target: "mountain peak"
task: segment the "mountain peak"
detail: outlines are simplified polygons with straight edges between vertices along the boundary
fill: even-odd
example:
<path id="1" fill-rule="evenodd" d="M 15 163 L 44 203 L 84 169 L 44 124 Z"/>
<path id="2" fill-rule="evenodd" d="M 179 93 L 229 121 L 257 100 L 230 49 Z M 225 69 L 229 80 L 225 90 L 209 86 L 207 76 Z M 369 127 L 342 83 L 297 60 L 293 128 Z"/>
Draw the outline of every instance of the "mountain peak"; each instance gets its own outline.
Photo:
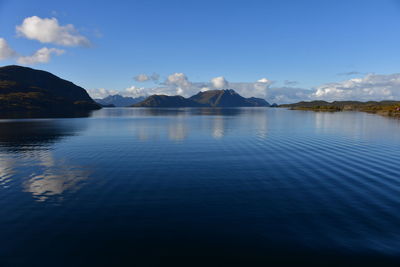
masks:
<path id="1" fill-rule="evenodd" d="M 257 98 L 245 98 L 238 94 L 235 90 L 231 89 L 224 89 L 220 90 L 211 90 L 200 92 L 193 96 L 189 98 L 185 98 L 181 96 L 152 95 L 145 100 L 133 106 L 140 107 L 246 107 L 269 106 L 269 103 L 263 99 Z"/>
<path id="2" fill-rule="evenodd" d="M 241 107 L 264 106 L 269 106 L 268 102 L 260 98 L 259 101 L 255 101 L 256 98 L 245 98 L 238 94 L 235 90 L 231 89 L 224 89 L 222 90 L 212 90 L 200 92 L 197 94 L 189 98 L 190 99 L 196 102 L 213 107 Z M 263 100 L 266 103 L 262 103 Z"/>
<path id="3" fill-rule="evenodd" d="M 184 97 L 179 95 L 174 96 L 160 95 L 152 95 L 147 98 L 143 101 L 132 106 L 139 107 L 198 107 L 202 106 L 202 105 Z"/>

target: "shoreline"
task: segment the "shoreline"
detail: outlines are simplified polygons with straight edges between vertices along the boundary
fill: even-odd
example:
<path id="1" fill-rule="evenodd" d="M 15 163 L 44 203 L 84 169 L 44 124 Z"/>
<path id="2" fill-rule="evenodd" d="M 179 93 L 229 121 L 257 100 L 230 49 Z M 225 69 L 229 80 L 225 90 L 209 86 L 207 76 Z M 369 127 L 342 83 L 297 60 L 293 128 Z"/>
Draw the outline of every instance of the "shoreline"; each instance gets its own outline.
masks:
<path id="1" fill-rule="evenodd" d="M 310 102 L 302 102 L 291 104 L 287 104 L 279 105 L 280 108 L 288 108 L 291 110 L 303 110 L 321 112 L 332 112 L 353 111 L 364 112 L 383 116 L 396 118 L 400 118 L 400 101 L 382 101 L 378 102 L 372 101 L 368 102 L 348 101 L 336 101 L 332 102 L 320 101 L 312 101 Z"/>

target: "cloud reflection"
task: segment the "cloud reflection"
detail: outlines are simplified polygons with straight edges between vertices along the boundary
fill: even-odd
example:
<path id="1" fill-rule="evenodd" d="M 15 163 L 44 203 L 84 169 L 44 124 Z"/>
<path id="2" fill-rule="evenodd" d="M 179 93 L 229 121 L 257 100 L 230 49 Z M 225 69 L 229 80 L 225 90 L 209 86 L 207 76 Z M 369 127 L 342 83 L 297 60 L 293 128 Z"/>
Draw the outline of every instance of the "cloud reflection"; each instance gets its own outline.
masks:
<path id="1" fill-rule="evenodd" d="M 180 121 L 172 124 L 168 127 L 168 131 L 169 133 L 168 135 L 170 140 L 176 141 L 180 141 L 186 139 L 187 135 L 187 130 L 186 126 L 184 122 Z"/>
<path id="2" fill-rule="evenodd" d="M 86 128 L 85 122 L 80 120 L 9 120 L 0 122 L 0 185 L 4 188 L 12 183 L 19 182 L 19 177 L 28 178 L 21 181 L 23 192 L 29 192 L 38 201 L 45 201 L 52 197 L 57 196 L 60 200 L 66 191 L 74 191 L 80 188 L 83 182 L 88 179 L 90 172 L 81 166 L 72 164 L 66 160 L 58 158 L 54 155 L 53 149 L 55 144 L 68 137 L 74 136 Z"/>
<path id="3" fill-rule="evenodd" d="M 66 191 L 74 191 L 78 190 L 84 181 L 88 179 L 90 172 L 80 166 L 69 165 L 65 160 L 56 160 L 52 155 L 50 151 L 45 157 L 42 157 L 41 161 L 38 165 L 38 170 L 32 173 L 31 177 L 23 184 L 24 192 L 32 193 L 33 197 L 38 201 L 45 201 L 53 196 L 57 196 L 61 197 Z"/>
<path id="4" fill-rule="evenodd" d="M 6 187 L 8 182 L 12 181 L 11 180 L 12 175 L 15 173 L 15 167 L 14 169 L 15 164 L 15 160 L 11 158 L 7 157 L 2 157 L 4 156 L 0 154 L 0 186 Z"/>
<path id="5" fill-rule="evenodd" d="M 215 139 L 219 139 L 224 137 L 224 132 L 225 134 L 224 127 L 224 119 L 221 117 L 215 117 L 213 121 L 212 134 L 212 135 Z"/>

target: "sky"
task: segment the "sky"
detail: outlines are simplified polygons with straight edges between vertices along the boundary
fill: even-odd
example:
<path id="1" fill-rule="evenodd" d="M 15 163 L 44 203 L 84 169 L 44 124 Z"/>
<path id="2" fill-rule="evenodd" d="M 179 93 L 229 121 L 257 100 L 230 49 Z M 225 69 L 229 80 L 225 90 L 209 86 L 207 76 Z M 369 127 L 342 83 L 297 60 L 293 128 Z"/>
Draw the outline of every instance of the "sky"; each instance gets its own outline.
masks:
<path id="1" fill-rule="evenodd" d="M 86 1 L 40 1 L 0 0 L 0 66 L 16 64 L 49 71 L 86 89 L 92 97 L 98 98 L 117 93 L 127 96 L 161 94 L 189 96 L 203 90 L 231 88 L 246 96 L 262 97 L 272 102 L 283 103 L 318 99 L 329 100 L 369 100 L 400 99 L 400 0 L 305 0 L 301 1 L 291 0 L 242 0 L 196 0 Z"/>

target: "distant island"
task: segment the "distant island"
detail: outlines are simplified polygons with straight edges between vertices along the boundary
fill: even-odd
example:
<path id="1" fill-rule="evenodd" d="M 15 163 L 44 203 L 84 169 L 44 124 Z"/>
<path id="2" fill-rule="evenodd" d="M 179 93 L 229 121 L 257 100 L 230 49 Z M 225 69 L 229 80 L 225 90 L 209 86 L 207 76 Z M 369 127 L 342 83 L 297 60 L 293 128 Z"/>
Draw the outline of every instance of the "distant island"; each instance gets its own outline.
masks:
<path id="1" fill-rule="evenodd" d="M 102 108 L 88 95 L 85 89 L 76 85 L 71 82 L 62 79 L 48 72 L 20 66 L 12 65 L 10 66 L 0 67 L 0 109 L 1 115 L 13 114 L 44 114 L 48 115 L 53 114 L 57 116 L 68 116 L 72 114 L 94 110 Z"/>
<path id="2" fill-rule="evenodd" d="M 195 95 L 188 98 L 181 96 L 153 95 L 148 97 L 144 100 L 136 104 L 132 105 L 132 107 L 269 107 L 270 105 L 266 100 L 259 98 L 245 98 L 240 95 L 232 89 L 225 89 L 223 90 L 212 90 L 201 92 Z"/>
<path id="3" fill-rule="evenodd" d="M 307 102 L 305 101 L 292 104 L 287 104 L 279 105 L 279 107 L 283 107 L 288 108 L 295 110 L 300 110 L 323 111 L 331 112 L 340 111 L 359 111 L 377 114 L 387 116 L 400 117 L 400 101 L 379 101 L 381 102 L 373 101 L 364 102 L 354 101 L 336 101 L 332 102 L 320 101 L 311 101 Z"/>

